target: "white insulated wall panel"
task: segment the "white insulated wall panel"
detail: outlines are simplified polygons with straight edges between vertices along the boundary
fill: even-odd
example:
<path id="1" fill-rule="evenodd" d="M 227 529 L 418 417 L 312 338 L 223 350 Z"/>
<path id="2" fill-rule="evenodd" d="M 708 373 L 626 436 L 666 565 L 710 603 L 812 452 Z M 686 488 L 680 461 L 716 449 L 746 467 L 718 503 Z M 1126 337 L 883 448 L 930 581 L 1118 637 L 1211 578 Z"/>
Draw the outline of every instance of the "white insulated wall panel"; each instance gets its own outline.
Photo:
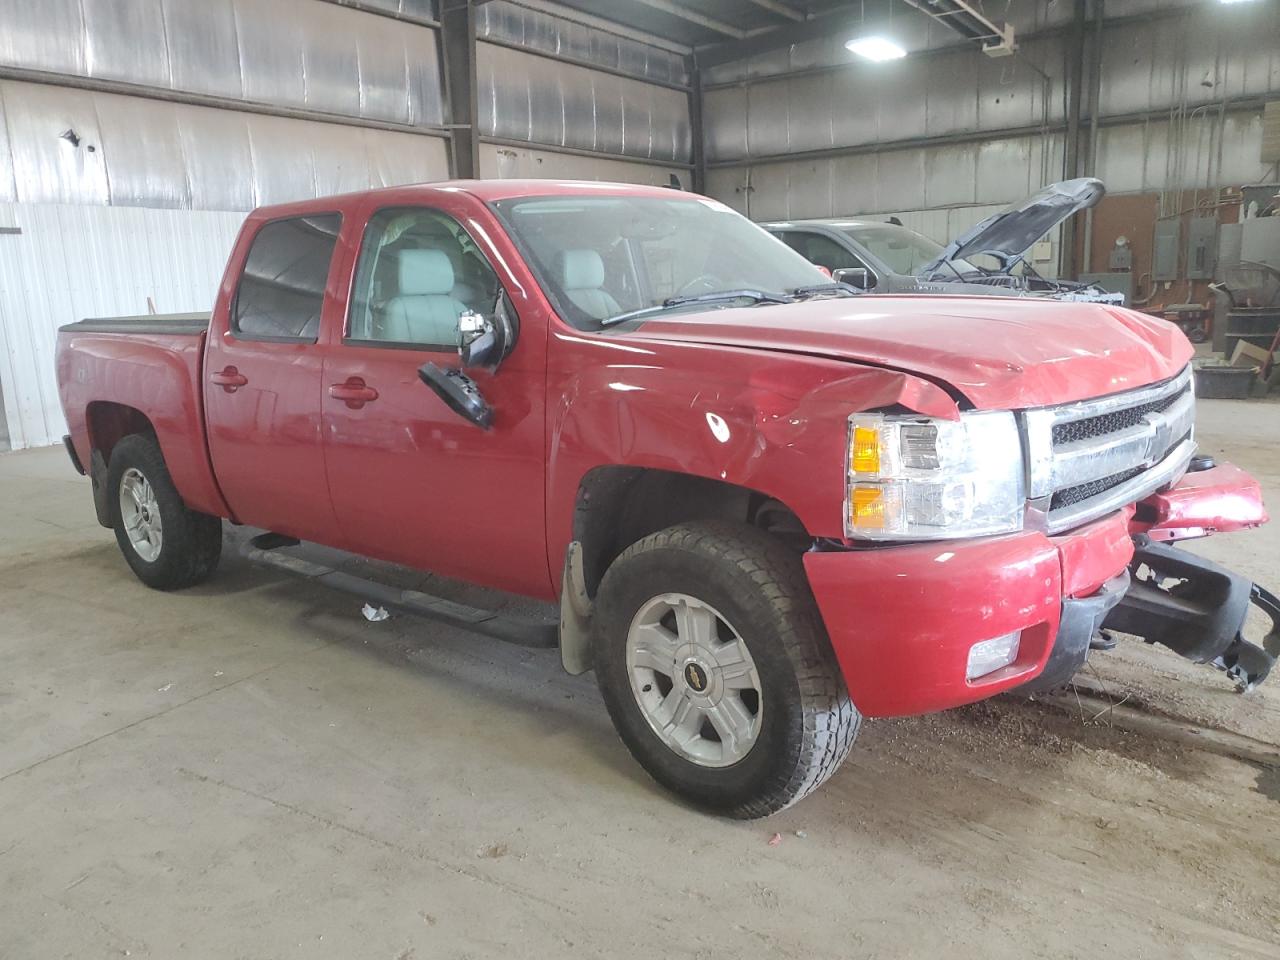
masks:
<path id="1" fill-rule="evenodd" d="M 65 431 L 55 380 L 54 351 L 58 326 L 89 317 L 147 313 L 149 295 L 160 313 L 211 310 L 224 265 L 243 218 L 242 213 L 55 204 L 0 204 L 0 224 L 19 227 L 21 233 L 0 233 L 0 380 L 11 443 L 14 449 L 56 443 Z"/>

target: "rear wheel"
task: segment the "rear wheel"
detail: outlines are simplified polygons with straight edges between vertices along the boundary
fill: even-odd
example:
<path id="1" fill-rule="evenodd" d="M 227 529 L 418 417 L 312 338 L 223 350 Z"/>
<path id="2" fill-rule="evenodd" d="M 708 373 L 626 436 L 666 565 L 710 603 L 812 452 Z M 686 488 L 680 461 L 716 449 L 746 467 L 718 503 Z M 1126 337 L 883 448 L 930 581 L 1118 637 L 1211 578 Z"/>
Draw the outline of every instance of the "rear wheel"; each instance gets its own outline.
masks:
<path id="1" fill-rule="evenodd" d="M 616 728 L 633 755 L 657 781 L 700 807 L 745 820 L 778 812 L 812 791 L 836 770 L 851 748 L 861 720 L 848 695 L 797 555 L 758 529 L 727 524 L 689 523 L 649 536 L 629 548 L 609 568 L 598 591 L 593 644 L 598 682 Z"/>
<path id="2" fill-rule="evenodd" d="M 175 488 L 160 450 L 153 438 L 138 435 L 131 435 L 120 440 L 111 452 L 108 471 L 107 488 L 117 542 L 126 560 L 140 580 L 155 589 L 170 590 L 191 586 L 204 580 L 215 570 L 221 554 L 222 532 L 221 519 L 188 509 Z"/>

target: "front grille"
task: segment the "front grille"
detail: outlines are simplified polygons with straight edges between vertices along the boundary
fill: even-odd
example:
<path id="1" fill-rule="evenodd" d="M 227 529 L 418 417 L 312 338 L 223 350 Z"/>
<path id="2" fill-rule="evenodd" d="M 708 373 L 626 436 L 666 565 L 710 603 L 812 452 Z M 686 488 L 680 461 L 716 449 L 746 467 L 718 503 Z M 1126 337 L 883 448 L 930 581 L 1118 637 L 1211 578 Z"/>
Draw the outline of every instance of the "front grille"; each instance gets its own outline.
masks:
<path id="1" fill-rule="evenodd" d="M 1115 433 L 1135 426 L 1142 422 L 1143 417 L 1152 412 L 1162 412 L 1174 404 L 1182 393 L 1177 393 L 1139 405 L 1075 421 L 1054 425 L 1052 433 L 1052 443 L 1056 446 Z"/>
<path id="2" fill-rule="evenodd" d="M 1051 497 L 1050 512 L 1082 502 L 1099 495 L 1123 483 L 1144 472 L 1145 467 L 1135 467 L 1107 477 L 1055 491 Z"/>
<path id="3" fill-rule="evenodd" d="M 1195 445 L 1190 442 L 1194 412 L 1190 369 L 1185 369 L 1178 376 L 1155 385 L 1092 400 L 1024 412 L 1030 465 L 1030 496 L 1046 513 L 1050 533 L 1078 526 L 1146 496 L 1170 482 L 1183 470 Z"/>

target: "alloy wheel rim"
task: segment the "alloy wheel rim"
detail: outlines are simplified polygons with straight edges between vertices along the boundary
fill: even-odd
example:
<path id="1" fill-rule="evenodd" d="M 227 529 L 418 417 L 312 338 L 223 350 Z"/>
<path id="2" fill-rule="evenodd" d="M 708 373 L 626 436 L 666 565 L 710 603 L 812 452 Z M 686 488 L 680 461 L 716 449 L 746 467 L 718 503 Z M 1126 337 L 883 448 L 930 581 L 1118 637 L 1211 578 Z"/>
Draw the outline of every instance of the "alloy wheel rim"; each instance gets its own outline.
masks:
<path id="1" fill-rule="evenodd" d="M 763 696 L 758 671 L 741 634 L 712 606 L 687 594 L 669 593 L 652 598 L 637 611 L 627 635 L 626 664 L 633 697 L 652 730 L 667 747 L 683 758 L 704 767 L 726 767 L 743 760 L 758 738 L 763 717 Z"/>
<path id="2" fill-rule="evenodd" d="M 120 483 L 119 496 L 121 517 L 126 535 L 132 547 L 142 560 L 153 563 L 159 555 L 162 547 L 162 525 L 160 512 L 153 487 L 142 472 L 135 468 L 130 468 L 125 471 Z"/>

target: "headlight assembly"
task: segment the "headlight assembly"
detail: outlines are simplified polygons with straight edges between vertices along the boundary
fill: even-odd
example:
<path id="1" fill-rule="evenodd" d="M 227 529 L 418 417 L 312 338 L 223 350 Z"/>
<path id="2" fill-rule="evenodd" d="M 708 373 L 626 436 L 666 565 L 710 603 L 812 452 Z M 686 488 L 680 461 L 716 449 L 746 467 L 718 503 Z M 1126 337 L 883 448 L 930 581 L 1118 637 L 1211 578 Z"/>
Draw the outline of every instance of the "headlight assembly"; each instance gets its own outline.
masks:
<path id="1" fill-rule="evenodd" d="M 1022 448 L 1014 414 L 1007 412 L 963 413 L 958 421 L 880 414 L 854 414 L 848 419 L 847 492 L 844 526 L 848 538 L 889 541 L 963 538 L 1011 532 L 1022 528 L 1025 503 Z"/>

